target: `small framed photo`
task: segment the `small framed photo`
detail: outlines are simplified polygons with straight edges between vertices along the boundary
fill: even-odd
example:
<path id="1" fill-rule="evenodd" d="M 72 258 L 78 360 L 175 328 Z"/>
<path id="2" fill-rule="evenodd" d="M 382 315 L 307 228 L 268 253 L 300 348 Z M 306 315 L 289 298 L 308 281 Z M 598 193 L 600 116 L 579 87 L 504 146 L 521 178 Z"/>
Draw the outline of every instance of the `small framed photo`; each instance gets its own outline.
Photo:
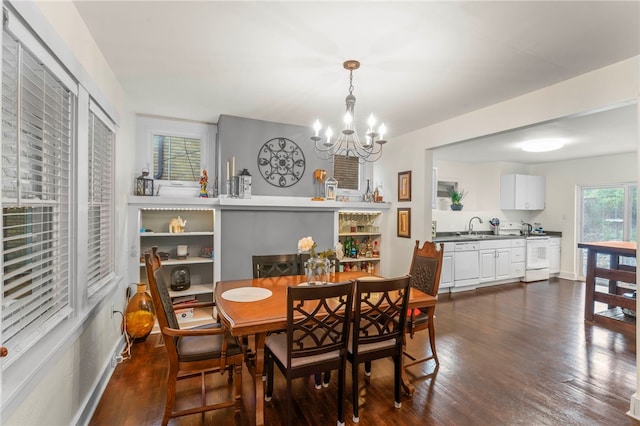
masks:
<path id="1" fill-rule="evenodd" d="M 397 236 L 403 238 L 411 238 L 411 208 L 397 208 Z"/>
<path id="2" fill-rule="evenodd" d="M 336 196 L 337 184 L 333 183 L 326 183 L 325 192 L 325 199 L 328 200 L 336 200 Z"/>
<path id="3" fill-rule="evenodd" d="M 398 173 L 398 201 L 411 201 L 411 171 L 406 171 Z"/>

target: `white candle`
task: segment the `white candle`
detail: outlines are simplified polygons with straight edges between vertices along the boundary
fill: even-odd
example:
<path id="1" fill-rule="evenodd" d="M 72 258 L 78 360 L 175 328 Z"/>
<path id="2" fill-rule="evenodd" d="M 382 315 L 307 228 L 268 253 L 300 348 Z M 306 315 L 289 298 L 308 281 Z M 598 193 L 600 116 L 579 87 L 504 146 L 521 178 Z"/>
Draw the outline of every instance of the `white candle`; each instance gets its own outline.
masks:
<path id="1" fill-rule="evenodd" d="M 235 156 L 233 156 L 232 159 L 232 176 L 235 176 L 236 175 L 235 160 Z"/>
<path id="2" fill-rule="evenodd" d="M 227 161 L 226 164 L 226 177 L 227 181 L 230 180 L 230 176 L 229 161 Z"/>

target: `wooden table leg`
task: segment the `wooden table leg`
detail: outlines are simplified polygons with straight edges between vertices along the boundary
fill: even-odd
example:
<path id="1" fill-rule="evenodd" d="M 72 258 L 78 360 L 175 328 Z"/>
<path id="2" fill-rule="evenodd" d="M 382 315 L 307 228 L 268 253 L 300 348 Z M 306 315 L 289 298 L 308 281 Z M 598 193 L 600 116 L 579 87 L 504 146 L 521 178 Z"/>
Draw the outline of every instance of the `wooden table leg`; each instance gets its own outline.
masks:
<path id="1" fill-rule="evenodd" d="M 266 333 L 256 333 L 255 338 L 255 362 L 253 370 L 255 386 L 255 408 L 256 424 L 257 426 L 265 424 L 264 419 L 264 383 L 262 379 L 264 363 L 264 348 L 266 336 Z"/>
<path id="2" fill-rule="evenodd" d="M 588 321 L 594 321 L 594 311 L 595 281 L 596 279 L 595 272 L 597 257 L 597 251 L 594 249 L 587 249 L 587 273 L 585 279 L 585 308 L 584 319 Z"/>

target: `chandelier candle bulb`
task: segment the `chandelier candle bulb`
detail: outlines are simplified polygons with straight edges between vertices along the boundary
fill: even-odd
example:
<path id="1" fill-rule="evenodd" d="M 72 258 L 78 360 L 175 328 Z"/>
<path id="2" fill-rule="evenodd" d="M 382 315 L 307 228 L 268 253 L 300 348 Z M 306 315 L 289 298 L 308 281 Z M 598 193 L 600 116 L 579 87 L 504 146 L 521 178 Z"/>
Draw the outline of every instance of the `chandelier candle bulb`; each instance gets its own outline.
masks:
<path id="1" fill-rule="evenodd" d="M 320 129 L 321 129 L 321 125 L 319 121 L 320 120 L 316 120 L 314 124 L 315 137 L 318 137 Z"/>

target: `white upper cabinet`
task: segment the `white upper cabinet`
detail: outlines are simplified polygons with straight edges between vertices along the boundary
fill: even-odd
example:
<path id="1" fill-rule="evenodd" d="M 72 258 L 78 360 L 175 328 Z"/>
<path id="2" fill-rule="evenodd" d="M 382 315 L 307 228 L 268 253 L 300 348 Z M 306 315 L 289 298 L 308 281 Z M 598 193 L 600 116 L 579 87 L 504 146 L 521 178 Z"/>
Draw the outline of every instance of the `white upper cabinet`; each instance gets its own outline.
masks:
<path id="1" fill-rule="evenodd" d="M 501 203 L 500 208 L 504 210 L 543 210 L 545 206 L 546 181 L 544 176 L 539 176 L 515 174 L 501 176 Z"/>

